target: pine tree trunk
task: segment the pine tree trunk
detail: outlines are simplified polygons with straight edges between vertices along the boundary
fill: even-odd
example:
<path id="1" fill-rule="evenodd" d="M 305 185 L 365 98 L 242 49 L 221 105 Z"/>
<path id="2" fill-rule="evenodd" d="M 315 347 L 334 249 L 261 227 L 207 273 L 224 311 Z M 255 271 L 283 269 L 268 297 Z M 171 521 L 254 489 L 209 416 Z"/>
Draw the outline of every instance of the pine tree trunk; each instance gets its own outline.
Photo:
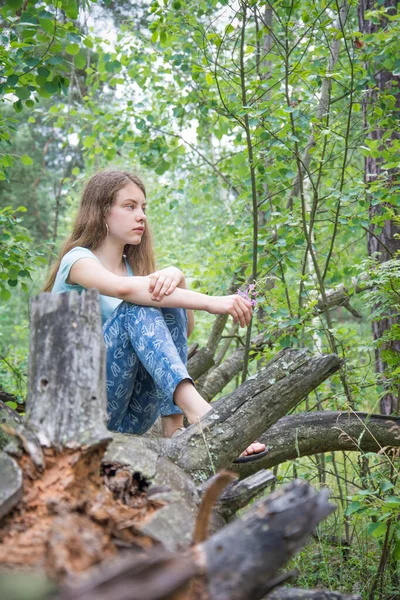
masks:
<path id="1" fill-rule="evenodd" d="M 390 92 L 396 99 L 396 110 L 400 111 L 400 93 L 399 89 L 400 77 L 394 75 L 379 64 L 373 65 L 366 65 L 367 70 L 373 74 L 374 82 L 365 98 L 363 109 L 364 113 L 364 123 L 369 139 L 381 141 L 385 137 L 384 145 L 388 145 L 392 141 L 400 139 L 400 131 L 393 130 L 388 140 L 387 131 L 378 124 L 375 128 L 371 114 L 374 104 L 379 101 L 381 94 Z M 393 258 L 400 249 L 400 229 L 393 220 L 386 220 L 380 232 L 373 220 L 385 211 L 385 206 L 378 203 L 374 204 L 372 196 L 369 210 L 368 255 L 377 257 L 381 264 Z M 383 159 L 373 157 L 370 152 L 365 158 L 365 175 L 364 179 L 367 186 L 378 179 L 382 179 L 382 186 L 388 189 L 395 184 L 395 180 L 398 176 L 399 170 L 382 171 Z M 360 31 L 364 34 L 373 34 L 382 29 L 388 23 L 381 18 L 378 25 L 365 17 L 367 12 L 377 7 L 377 0 L 360 0 L 358 9 Z M 389 315 L 384 319 L 372 322 L 373 341 L 379 341 L 386 331 L 396 324 L 400 324 L 399 319 Z M 381 413 L 385 415 L 398 412 L 399 404 L 399 395 L 387 391 L 382 398 L 380 405 Z M 376 348 L 375 353 L 376 372 L 385 380 L 385 374 L 386 364 L 382 357 L 381 348 Z M 379 8 L 393 8 L 392 14 L 396 12 L 397 0 L 385 0 L 379 3 Z M 393 350 L 400 352 L 400 340 L 396 340 L 390 343 Z M 397 86 L 393 86 L 393 81 L 397 81 Z"/>

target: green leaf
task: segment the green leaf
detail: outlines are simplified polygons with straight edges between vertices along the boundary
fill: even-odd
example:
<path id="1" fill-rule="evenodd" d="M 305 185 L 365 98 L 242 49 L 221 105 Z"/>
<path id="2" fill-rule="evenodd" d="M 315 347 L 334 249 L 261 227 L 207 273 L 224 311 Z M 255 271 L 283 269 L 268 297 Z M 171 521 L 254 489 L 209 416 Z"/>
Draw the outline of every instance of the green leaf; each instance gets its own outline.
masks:
<path id="1" fill-rule="evenodd" d="M 17 100 L 19 101 L 13 103 L 13 107 L 16 112 L 18 113 L 22 111 L 23 107 L 21 100 Z"/>
<path id="2" fill-rule="evenodd" d="M 400 561 L 400 540 L 397 540 L 393 551 L 393 556 L 394 560 L 399 561 Z"/>
<path id="3" fill-rule="evenodd" d="M 378 538 L 382 537 L 385 535 L 387 528 L 387 523 L 383 522 L 379 522 L 377 523 L 373 523 L 368 526 L 368 533 L 373 536 L 371 537 Z"/>
<path id="4" fill-rule="evenodd" d="M 28 88 L 24 87 L 17 87 L 14 92 L 19 99 L 21 100 L 25 100 L 29 98 L 30 98 L 30 92 Z"/>
<path id="5" fill-rule="evenodd" d="M 400 507 L 400 498 L 395 496 L 390 496 L 385 500 L 386 505 L 392 508 L 396 508 Z"/>
<path id="6" fill-rule="evenodd" d="M 205 78 L 208 85 L 211 85 L 213 82 L 214 81 L 212 75 L 210 73 L 206 73 L 206 74 Z"/>
<path id="7" fill-rule="evenodd" d="M 349 516 L 359 511 L 361 507 L 361 503 L 357 501 L 355 501 L 350 503 L 345 512 L 345 516 Z"/>
<path id="8" fill-rule="evenodd" d="M 155 170 L 155 171 L 158 175 L 162 175 L 163 174 L 169 169 L 170 165 L 168 162 L 163 159 L 157 166 L 157 167 Z"/>
<path id="9" fill-rule="evenodd" d="M 19 9 L 23 6 L 22 5 L 23 0 L 7 0 L 6 2 L 7 6 L 9 6 L 14 9 Z"/>
<path id="10" fill-rule="evenodd" d="M 44 77 L 46 78 L 50 76 L 50 71 L 46 68 L 42 66 L 39 66 L 37 70 L 39 76 Z"/>
<path id="11" fill-rule="evenodd" d="M 11 294 L 9 290 L 5 289 L 2 289 L 0 292 L 0 296 L 1 300 L 7 301 L 11 298 Z"/>
<path id="12" fill-rule="evenodd" d="M 167 34 L 165 30 L 162 30 L 160 34 L 160 39 L 161 45 L 166 46 L 168 42 L 168 38 Z"/>
<path id="13" fill-rule="evenodd" d="M 394 486 L 392 482 L 388 481 L 383 481 L 380 487 L 381 487 L 382 492 L 386 492 L 388 490 L 393 488 Z"/>
<path id="14" fill-rule="evenodd" d="M 74 43 L 70 43 L 66 46 L 65 50 L 68 54 L 73 55 L 74 55 L 78 54 L 80 49 L 78 44 Z"/>
<path id="15" fill-rule="evenodd" d="M 43 88 L 48 94 L 52 95 L 58 92 L 59 90 L 59 88 L 57 84 L 52 81 L 46 81 L 43 87 Z"/>
<path id="16" fill-rule="evenodd" d="M 78 8 L 76 0 L 70 0 L 67 4 L 64 0 L 63 4 L 63 8 L 66 14 L 70 19 L 75 20 L 78 18 Z"/>
<path id="17" fill-rule="evenodd" d="M 26 165 L 30 165 L 33 164 L 33 161 L 31 157 L 27 155 L 22 155 L 20 158 L 21 162 Z"/>
<path id="18" fill-rule="evenodd" d="M 14 75 L 10 75 L 7 79 L 7 85 L 11 87 L 13 87 L 18 83 L 19 79 L 19 78 L 17 75 L 13 74 Z"/>
<path id="19" fill-rule="evenodd" d="M 84 147 L 89 149 L 93 147 L 95 143 L 96 139 L 96 138 L 92 136 L 89 136 L 84 139 L 83 144 Z"/>
<path id="20" fill-rule="evenodd" d="M 77 68 L 82 69 L 85 67 L 86 63 L 86 58 L 83 52 L 79 52 L 74 58 L 74 64 L 75 64 Z"/>

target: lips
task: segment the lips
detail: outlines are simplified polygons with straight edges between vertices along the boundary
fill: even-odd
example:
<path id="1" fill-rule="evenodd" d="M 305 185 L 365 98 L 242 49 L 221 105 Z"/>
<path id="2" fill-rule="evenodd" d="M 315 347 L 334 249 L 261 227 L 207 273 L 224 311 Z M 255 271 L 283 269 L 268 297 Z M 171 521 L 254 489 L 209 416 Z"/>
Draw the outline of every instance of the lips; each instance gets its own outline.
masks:
<path id="1" fill-rule="evenodd" d="M 142 233 L 144 232 L 144 228 L 137 228 L 132 230 L 135 232 L 139 232 Z"/>

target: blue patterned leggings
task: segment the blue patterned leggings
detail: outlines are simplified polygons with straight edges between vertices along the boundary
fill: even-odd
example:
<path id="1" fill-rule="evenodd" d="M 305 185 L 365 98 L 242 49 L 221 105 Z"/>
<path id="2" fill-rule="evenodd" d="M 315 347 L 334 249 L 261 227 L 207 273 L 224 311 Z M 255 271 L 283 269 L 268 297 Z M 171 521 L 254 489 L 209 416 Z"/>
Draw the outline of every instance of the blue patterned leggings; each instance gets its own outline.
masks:
<path id="1" fill-rule="evenodd" d="M 103 326 L 103 334 L 107 351 L 106 372 L 106 382 L 109 420 L 108 429 L 122 433 L 143 434 L 150 428 L 160 414 L 164 416 L 183 413 L 173 401 L 173 394 L 178 384 L 185 379 L 191 380 L 186 368 L 187 356 L 187 310 L 174 308 L 156 308 L 136 305 L 128 302 L 122 302 L 113 312 Z"/>

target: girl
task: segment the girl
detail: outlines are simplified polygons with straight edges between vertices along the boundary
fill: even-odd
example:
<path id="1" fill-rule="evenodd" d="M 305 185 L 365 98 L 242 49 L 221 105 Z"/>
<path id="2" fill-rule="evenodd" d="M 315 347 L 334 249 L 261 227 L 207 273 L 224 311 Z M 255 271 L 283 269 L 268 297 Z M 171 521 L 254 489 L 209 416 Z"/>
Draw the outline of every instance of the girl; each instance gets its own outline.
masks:
<path id="1" fill-rule="evenodd" d="M 144 434 L 161 414 L 164 437 L 178 435 L 183 429 L 183 413 L 190 424 L 194 423 L 211 408 L 197 391 L 186 369 L 187 351 L 187 338 L 194 326 L 193 309 L 205 310 L 213 314 L 229 313 L 243 327 L 249 324 L 252 313 L 250 301 L 238 295 L 222 296 L 209 296 L 186 289 L 184 274 L 174 266 L 156 271 L 151 234 L 146 215 L 146 193 L 142 181 L 136 176 L 124 171 L 106 170 L 95 174 L 86 185 L 71 236 L 66 242 L 45 286 L 45 290 L 57 293 L 93 288 L 99 290 L 104 339 L 107 351 L 107 390 L 109 429 L 125 433 Z M 241 463 L 256 459 L 265 454 L 265 445 L 255 442 L 236 460 Z"/>

